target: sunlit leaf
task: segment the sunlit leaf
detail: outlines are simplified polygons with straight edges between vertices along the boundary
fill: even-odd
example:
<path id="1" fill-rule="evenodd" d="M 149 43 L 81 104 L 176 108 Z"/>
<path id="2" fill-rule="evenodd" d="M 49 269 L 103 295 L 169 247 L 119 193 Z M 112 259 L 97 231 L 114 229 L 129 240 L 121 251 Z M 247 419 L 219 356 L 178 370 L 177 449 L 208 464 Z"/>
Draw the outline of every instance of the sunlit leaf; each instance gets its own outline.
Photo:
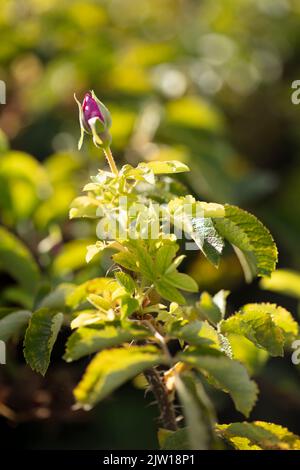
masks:
<path id="1" fill-rule="evenodd" d="M 132 346 L 127 348 L 112 349 L 98 353 L 88 366 L 81 381 L 74 390 L 74 394 L 77 401 L 80 405 L 91 407 L 111 393 L 117 388 L 130 379 L 137 375 L 144 370 L 164 361 L 159 351 L 153 346 Z"/>
<path id="2" fill-rule="evenodd" d="M 245 273 L 245 277 L 249 282 L 255 276 L 269 276 L 275 268 L 277 260 L 277 249 L 273 239 L 270 233 L 259 220 L 251 214 L 237 207 L 225 204 L 225 218 L 214 218 L 214 223 L 219 233 L 236 248 Z"/>
<path id="3" fill-rule="evenodd" d="M 155 174 L 159 174 L 178 173 L 185 172 L 189 171 L 189 170 L 188 166 L 183 163 L 179 161 L 153 161 L 143 164 L 145 165 L 151 169 L 154 173 Z"/>
<path id="4" fill-rule="evenodd" d="M 221 321 L 222 317 L 222 313 L 220 309 L 216 303 L 215 303 L 214 299 L 209 293 L 205 292 L 204 291 L 201 295 L 199 302 L 197 302 L 196 306 L 200 313 L 200 314 L 204 316 L 207 320 L 216 325 L 217 324 Z"/>
<path id="5" fill-rule="evenodd" d="M 72 361 L 101 350 L 122 344 L 126 342 L 130 342 L 135 339 L 140 339 L 149 336 L 149 331 L 141 327 L 133 327 L 123 328 L 119 326 L 109 325 L 102 325 L 104 326 L 92 327 L 82 327 L 77 329 L 68 339 L 64 359 L 68 362 Z"/>
<path id="6" fill-rule="evenodd" d="M 245 422 L 217 425 L 217 430 L 221 437 L 224 439 L 237 450 L 300 450 L 300 437 L 292 433 L 286 428 L 276 424 L 259 421 L 249 423 Z"/>
<path id="7" fill-rule="evenodd" d="M 173 272 L 166 274 L 163 276 L 163 280 L 172 286 L 177 288 L 183 290 L 190 292 L 197 292 L 198 290 L 198 286 L 194 279 L 188 275 L 184 273 L 176 272 L 178 271 L 173 271 Z"/>
<path id="8" fill-rule="evenodd" d="M 102 277 L 100 278 L 95 278 L 75 287 L 75 288 L 67 297 L 67 305 L 73 308 L 77 308 L 81 303 L 85 302 L 88 296 L 92 294 L 101 295 L 107 292 L 109 293 L 114 291 L 118 285 L 115 279 L 107 277 Z"/>
<path id="9" fill-rule="evenodd" d="M 134 281 L 130 275 L 126 273 L 120 271 L 115 273 L 115 277 L 118 283 L 125 289 L 127 293 L 132 294 L 134 293 L 135 289 L 136 286 Z"/>
<path id="10" fill-rule="evenodd" d="M 291 296 L 300 299 L 300 273 L 295 271 L 282 269 L 278 269 L 272 273 L 270 277 L 261 279 L 260 284 L 261 288 L 272 291 Z"/>
<path id="11" fill-rule="evenodd" d="M 65 243 L 61 250 L 54 260 L 52 266 L 53 273 L 58 276 L 62 276 L 67 274 L 71 272 L 86 266 L 86 246 L 91 243 L 91 240 L 75 240 Z M 92 261 L 97 261 L 97 258 Z"/>
<path id="12" fill-rule="evenodd" d="M 97 216 L 97 210 L 99 207 L 99 202 L 95 199 L 91 197 L 87 196 L 81 196 L 76 198 L 72 201 L 72 202 L 69 214 L 70 219 L 83 217 L 90 218 L 96 218 Z"/>
<path id="13" fill-rule="evenodd" d="M 264 349 L 256 347 L 253 342 L 249 341 L 246 337 L 240 335 L 232 334 L 226 334 L 231 347 L 232 354 L 232 358 L 244 364 L 247 369 L 250 376 L 256 375 L 260 373 L 267 361 L 269 357 L 268 352 Z"/>
<path id="14" fill-rule="evenodd" d="M 273 356 L 283 356 L 284 336 L 282 330 L 274 322 L 267 308 L 263 309 L 259 304 L 256 308 L 244 308 L 241 313 L 233 315 L 221 323 L 221 332 L 224 334 L 230 333 L 237 334 L 244 336 L 251 341 L 257 346 L 265 349 Z"/>

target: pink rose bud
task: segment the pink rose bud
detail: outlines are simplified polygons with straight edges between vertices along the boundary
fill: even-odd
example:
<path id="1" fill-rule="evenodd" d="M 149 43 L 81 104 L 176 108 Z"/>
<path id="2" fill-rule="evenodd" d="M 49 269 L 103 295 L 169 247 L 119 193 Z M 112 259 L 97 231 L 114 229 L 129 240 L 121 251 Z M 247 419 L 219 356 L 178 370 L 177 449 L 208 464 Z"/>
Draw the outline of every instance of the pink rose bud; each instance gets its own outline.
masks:
<path id="1" fill-rule="evenodd" d="M 91 91 L 86 93 L 82 105 L 78 100 L 74 93 L 74 97 L 78 105 L 79 111 L 79 118 L 81 130 L 81 135 L 79 140 L 78 147 L 80 149 L 82 145 L 85 132 L 86 133 L 92 135 L 94 144 L 98 147 L 105 148 L 109 147 L 111 141 L 111 137 L 109 131 L 112 122 L 110 113 L 103 103 L 97 98 L 93 91 Z"/>
<path id="2" fill-rule="evenodd" d="M 83 115 L 86 126 L 89 127 L 89 120 L 93 118 L 97 118 L 98 117 L 104 124 L 105 120 L 97 103 L 90 92 L 88 92 L 87 94 L 86 92 L 82 105 Z"/>

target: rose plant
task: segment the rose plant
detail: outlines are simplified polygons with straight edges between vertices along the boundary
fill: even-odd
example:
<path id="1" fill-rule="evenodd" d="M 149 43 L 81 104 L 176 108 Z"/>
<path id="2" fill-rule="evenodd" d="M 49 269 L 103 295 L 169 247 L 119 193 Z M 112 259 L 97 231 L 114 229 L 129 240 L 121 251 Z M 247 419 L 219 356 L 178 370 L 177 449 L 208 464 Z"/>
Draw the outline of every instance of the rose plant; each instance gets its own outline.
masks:
<path id="1" fill-rule="evenodd" d="M 237 449 L 300 449 L 300 438 L 279 425 L 260 421 L 219 424 L 210 395 L 214 388 L 230 395 L 236 409 L 248 418 L 257 400 L 258 388 L 252 377 L 256 366 L 264 364 L 270 356 L 283 356 L 298 335 L 298 324 L 285 308 L 269 303 L 248 303 L 235 312 L 229 312 L 225 302 L 230 292 L 222 290 L 214 295 L 204 292 L 199 295 L 197 281 L 180 269 L 185 256 L 182 246 L 197 248 L 217 268 L 226 243 L 231 245 L 239 258 L 247 281 L 257 277 L 268 277 L 276 269 L 277 249 L 271 234 L 256 217 L 235 206 L 198 201 L 191 195 L 187 195 L 183 186 L 173 176 L 190 170 L 184 163 L 177 161 L 153 161 L 140 163 L 135 167 L 127 164 L 118 170 L 111 151 L 111 114 L 93 92 L 87 92 L 82 103 L 77 100 L 81 125 L 80 149 L 85 133 L 90 134 L 95 145 L 104 151 L 109 166 L 108 170 L 100 169 L 83 188 L 84 194 L 73 201 L 70 210 L 70 219 L 87 218 L 97 221 L 98 242 L 88 246 L 86 259 L 88 263 L 98 254 L 107 251 L 112 261 L 107 276 L 90 279 L 78 285 L 66 283 L 57 286 L 45 296 L 37 296 L 33 311 L 8 311 L 0 321 L 0 337 L 6 340 L 26 326 L 24 345 L 25 359 L 32 369 L 44 375 L 49 365 L 52 350 L 62 325 L 70 330 L 63 359 L 69 362 L 91 355 L 90 362 L 74 391 L 77 406 L 89 410 L 127 381 L 143 373 L 159 409 L 158 441 L 162 449 L 221 449 L 227 446 Z"/>

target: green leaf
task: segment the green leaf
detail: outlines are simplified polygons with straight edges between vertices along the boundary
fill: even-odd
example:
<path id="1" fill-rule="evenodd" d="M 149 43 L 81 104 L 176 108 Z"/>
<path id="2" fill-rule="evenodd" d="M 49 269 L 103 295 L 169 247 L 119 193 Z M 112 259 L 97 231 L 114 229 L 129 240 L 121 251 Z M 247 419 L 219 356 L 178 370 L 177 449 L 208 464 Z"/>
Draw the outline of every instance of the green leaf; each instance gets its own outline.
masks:
<path id="1" fill-rule="evenodd" d="M 171 265 L 174 258 L 178 249 L 178 246 L 174 244 L 164 244 L 158 249 L 156 257 L 155 262 L 156 269 L 159 274 L 164 274 L 170 266 Z"/>
<path id="2" fill-rule="evenodd" d="M 179 304 L 184 304 L 186 303 L 185 299 L 178 290 L 178 289 L 172 286 L 168 283 L 163 278 L 158 280 L 153 284 L 155 284 L 155 288 L 161 297 L 171 302 L 175 302 Z"/>
<path id="3" fill-rule="evenodd" d="M 72 308 L 77 308 L 78 306 L 86 301 L 88 296 L 92 294 L 98 295 L 102 295 L 106 292 L 110 293 L 114 291 L 118 286 L 118 285 L 115 279 L 107 277 L 99 277 L 101 278 L 96 278 L 79 285 L 75 287 L 75 289 L 67 295 L 66 301 L 68 306 Z"/>
<path id="4" fill-rule="evenodd" d="M 188 275 L 184 273 L 180 273 L 176 271 L 174 271 L 170 273 L 163 276 L 163 280 L 172 286 L 177 288 L 183 290 L 190 292 L 197 292 L 198 290 L 198 286 L 194 279 Z"/>
<path id="5" fill-rule="evenodd" d="M 63 314 L 54 312 L 46 308 L 43 308 L 33 313 L 28 327 L 26 331 L 24 343 L 24 355 L 27 362 L 33 370 L 45 375 L 49 365 L 51 353 L 63 321 Z"/>
<path id="6" fill-rule="evenodd" d="M 256 345 L 264 348 L 272 355 L 283 355 L 283 347 L 285 343 L 290 344 L 298 334 L 299 328 L 297 323 L 286 309 L 275 304 L 264 303 L 258 304 L 248 304 L 242 307 L 241 312 L 233 316 L 222 322 L 220 330 L 224 333 L 230 333 L 241 334 L 245 336 Z"/>
<path id="7" fill-rule="evenodd" d="M 139 270 L 144 277 L 151 281 L 154 281 L 156 277 L 154 261 L 148 252 L 146 248 L 135 242 L 134 247 L 134 255 L 135 253 L 137 259 L 137 263 L 136 263 Z"/>
<path id="8" fill-rule="evenodd" d="M 257 375 L 261 372 L 269 357 L 268 352 L 264 349 L 259 348 L 255 346 L 253 342 L 249 341 L 246 337 L 240 335 L 232 334 L 228 334 L 227 337 L 231 347 L 232 355 L 233 359 L 238 361 L 245 365 L 250 376 Z"/>
<path id="9" fill-rule="evenodd" d="M 219 261 L 224 245 L 223 239 L 216 229 L 212 218 L 224 217 L 225 213 L 224 206 L 217 204 L 197 201 L 190 195 L 173 199 L 168 203 L 168 211 L 175 228 L 175 234 L 178 230 L 184 233 L 187 237 L 191 237 L 199 248 L 212 264 L 218 266 Z"/>
<path id="10" fill-rule="evenodd" d="M 218 267 L 221 255 L 224 247 L 224 243 L 223 239 L 217 231 L 212 220 L 213 219 L 201 217 L 203 218 L 192 218 L 191 222 L 193 231 L 190 234 L 196 244 L 203 253 L 214 266 Z"/>
<path id="11" fill-rule="evenodd" d="M 175 385 L 180 401 L 182 404 L 187 428 L 187 432 L 190 444 L 190 448 L 193 450 L 209 450 L 212 439 L 214 422 L 214 418 L 211 405 L 200 382 L 196 382 L 196 378 L 191 374 L 185 374 L 181 376 L 176 375 L 175 380 Z"/>
<path id="12" fill-rule="evenodd" d="M 142 181 L 146 182 L 151 185 L 155 185 L 155 181 L 154 172 L 145 163 L 141 163 L 136 167 L 132 167 L 131 165 L 127 164 L 122 167 L 119 173 L 119 175 L 123 176 L 123 174 L 126 178 L 126 179 L 138 181 Z"/>
<path id="13" fill-rule="evenodd" d="M 10 274 L 13 278 L 17 280 L 22 287 L 28 292 L 32 294 L 36 292 L 40 278 L 40 274 L 39 269 L 34 259 L 29 251 L 23 243 L 12 234 L 4 228 L 0 226 L 0 270 L 4 271 Z"/>
<path id="14" fill-rule="evenodd" d="M 260 421 L 256 421 L 251 423 L 241 422 L 229 424 L 217 425 L 217 431 L 219 435 L 237 450 L 300 450 L 300 437 L 292 433 L 286 428 L 276 424 Z"/>
<path id="15" fill-rule="evenodd" d="M 97 210 L 99 207 L 99 201 L 98 201 L 94 198 L 87 196 L 82 196 L 78 197 L 72 202 L 69 214 L 70 219 L 78 218 L 82 217 L 89 218 L 96 218 L 97 216 Z"/>
<path id="16" fill-rule="evenodd" d="M 177 173 L 186 172 L 190 171 L 189 167 L 183 163 L 179 161 L 174 160 L 172 161 L 154 161 L 146 163 L 143 164 L 152 170 L 154 174 L 164 174 Z"/>
<path id="17" fill-rule="evenodd" d="M 260 288 L 264 289 L 277 292 L 282 294 L 291 296 L 300 299 L 300 273 L 290 270 L 278 269 L 271 274 L 270 278 L 263 278 L 260 282 Z"/>
<path id="18" fill-rule="evenodd" d="M 220 348 L 218 338 L 218 334 L 216 330 L 207 322 L 200 321 L 196 320 L 197 321 L 190 322 L 182 326 L 183 325 L 176 326 L 172 328 L 170 334 L 183 341 L 196 346 L 208 346 L 219 350 Z"/>
<path id="19" fill-rule="evenodd" d="M 95 307 L 101 311 L 105 311 L 109 310 L 110 306 L 111 306 L 111 302 L 102 296 L 91 293 L 87 298 L 87 301 Z"/>
<path id="20" fill-rule="evenodd" d="M 230 394 L 234 402 L 236 409 L 248 417 L 256 401 L 258 392 L 256 384 L 251 380 L 250 380 L 246 369 L 242 364 L 223 355 L 214 350 L 214 355 L 203 355 L 201 352 L 197 354 L 197 350 L 192 350 L 179 354 L 179 359 L 200 370 L 212 385 Z"/>
<path id="21" fill-rule="evenodd" d="M 126 348 L 111 349 L 98 353 L 88 366 L 84 375 L 81 381 L 74 390 L 74 394 L 77 401 L 80 405 L 89 408 L 113 392 L 114 390 L 146 369 L 164 362 L 162 355 L 155 346 L 131 346 Z"/>
<path id="22" fill-rule="evenodd" d="M 214 303 L 219 309 L 222 315 L 222 317 L 223 319 L 226 313 L 227 299 L 227 298 L 230 293 L 230 291 L 224 290 L 220 290 L 220 291 L 216 293 L 213 297 L 213 301 Z"/>
<path id="23" fill-rule="evenodd" d="M 237 334 L 244 336 L 251 341 L 257 346 L 265 349 L 273 356 L 283 356 L 284 335 L 281 329 L 274 322 L 268 310 L 259 306 L 256 308 L 243 308 L 241 312 L 234 315 L 221 323 L 220 328 L 222 333 L 226 334 L 230 333 Z"/>
<path id="24" fill-rule="evenodd" d="M 187 427 L 176 430 L 178 431 L 172 431 L 167 429 L 161 428 L 158 431 L 158 440 L 160 449 L 165 450 L 189 450 L 191 449 L 188 436 Z"/>
<path id="25" fill-rule="evenodd" d="M 135 257 L 131 253 L 123 251 L 113 255 L 112 257 L 115 262 L 124 268 L 134 272 L 139 272 L 139 269 L 137 265 L 137 261 Z"/>
<path id="26" fill-rule="evenodd" d="M 85 256 L 86 263 L 89 263 L 94 257 L 105 249 L 105 246 L 103 242 L 99 241 L 98 240 L 95 244 L 89 245 L 86 248 L 86 258 Z"/>
<path id="27" fill-rule="evenodd" d="M 139 309 L 139 304 L 138 300 L 132 297 L 128 294 L 121 296 L 121 317 L 122 319 L 128 317 L 133 313 Z"/>
<path id="28" fill-rule="evenodd" d="M 67 299 L 74 291 L 76 285 L 69 283 L 63 283 L 59 285 L 42 299 L 38 306 L 40 308 L 59 309 L 64 310 L 66 307 Z"/>
<path id="29" fill-rule="evenodd" d="M 135 339 L 140 339 L 149 336 L 149 331 L 141 327 L 133 327 L 124 328 L 112 325 L 102 325 L 98 327 L 79 327 L 68 339 L 64 359 L 68 362 L 75 360 L 103 349 L 105 349 L 122 344 L 126 342 L 130 342 Z"/>
<path id="30" fill-rule="evenodd" d="M 87 245 L 91 244 L 93 240 L 87 239 L 81 240 L 73 240 L 67 243 L 65 243 L 61 250 L 54 260 L 52 266 L 53 274 L 57 276 L 62 276 L 86 266 L 86 249 Z M 92 261 L 96 262 L 97 258 Z"/>
<path id="31" fill-rule="evenodd" d="M 5 341 L 9 340 L 13 335 L 18 333 L 23 330 L 28 323 L 31 316 L 31 312 L 25 310 L 21 310 L 16 312 L 10 313 L 0 319 L 0 340 Z"/>
<path id="32" fill-rule="evenodd" d="M 115 274 L 115 278 L 122 288 L 123 287 L 128 294 L 133 294 L 135 290 L 136 286 L 134 281 L 130 275 L 126 273 L 122 272 L 116 272 Z"/>
<path id="33" fill-rule="evenodd" d="M 210 294 L 206 292 L 203 292 L 200 297 L 200 301 L 196 303 L 196 307 L 198 311 L 199 311 L 201 315 L 213 324 L 216 325 L 221 321 L 223 316 L 221 311 L 217 304 L 215 303 L 214 298 L 212 298 Z"/>
<path id="34" fill-rule="evenodd" d="M 249 281 L 256 276 L 269 276 L 275 268 L 277 260 L 277 249 L 273 239 L 270 233 L 258 219 L 251 214 L 235 206 L 225 205 L 225 218 L 218 218 L 214 219 L 214 223 L 219 233 L 229 242 L 235 247 L 245 273 L 246 280 Z"/>
<path id="35" fill-rule="evenodd" d="M 99 310 L 93 309 L 84 309 L 82 310 L 78 310 L 80 311 L 74 313 L 74 318 L 71 322 L 71 326 L 70 324 L 72 330 L 80 327 L 99 325 L 103 325 L 103 322 L 107 321 L 107 314 L 105 315 L 101 312 Z"/>

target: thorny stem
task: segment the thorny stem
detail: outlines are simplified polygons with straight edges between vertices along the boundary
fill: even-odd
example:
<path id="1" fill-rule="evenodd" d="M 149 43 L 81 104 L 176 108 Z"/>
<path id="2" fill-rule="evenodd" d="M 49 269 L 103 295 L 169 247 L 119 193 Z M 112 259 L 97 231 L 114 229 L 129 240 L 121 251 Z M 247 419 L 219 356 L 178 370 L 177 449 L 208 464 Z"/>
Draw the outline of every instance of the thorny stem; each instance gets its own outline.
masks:
<path id="1" fill-rule="evenodd" d="M 118 170 L 115 163 L 110 147 L 106 147 L 108 148 L 103 148 L 104 153 L 111 170 L 115 175 L 118 175 Z"/>
<path id="2" fill-rule="evenodd" d="M 174 409 L 173 404 L 170 400 L 168 392 L 165 385 L 156 369 L 152 368 L 144 371 L 144 374 L 149 384 L 157 402 L 160 412 L 160 420 L 164 428 L 172 431 L 176 431 L 177 429 L 176 417 Z"/>
<path id="3" fill-rule="evenodd" d="M 176 421 L 176 415 L 174 409 L 173 404 L 171 400 L 166 386 L 163 380 L 160 376 L 158 372 L 154 367 L 143 372 L 149 384 L 157 402 L 160 412 L 160 420 L 164 428 L 174 431 L 178 429 Z M 166 343 L 164 338 L 155 328 L 148 320 L 142 321 L 153 333 L 155 337 L 160 343 L 165 354 L 168 360 L 171 361 L 172 359 Z"/>

